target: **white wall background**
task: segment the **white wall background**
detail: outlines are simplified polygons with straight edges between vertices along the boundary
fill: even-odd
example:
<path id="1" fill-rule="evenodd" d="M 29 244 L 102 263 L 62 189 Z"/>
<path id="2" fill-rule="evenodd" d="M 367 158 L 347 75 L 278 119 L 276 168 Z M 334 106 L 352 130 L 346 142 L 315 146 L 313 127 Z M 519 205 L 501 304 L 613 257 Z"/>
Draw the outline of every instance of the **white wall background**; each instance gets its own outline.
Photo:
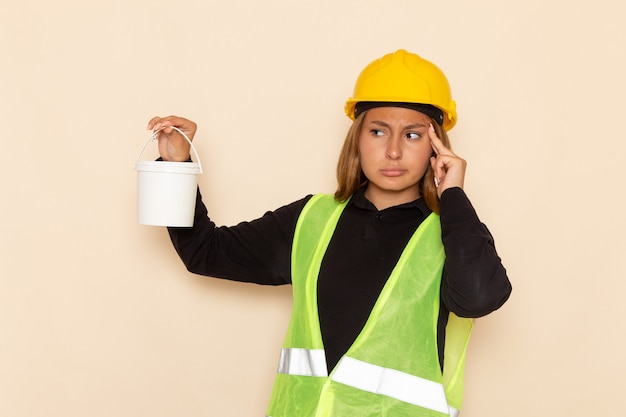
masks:
<path id="1" fill-rule="evenodd" d="M 470 349 L 463 417 L 597 416 L 618 413 L 626 366 L 623 349 L 625 223 L 622 116 L 626 91 L 626 7 L 621 0 L 500 2 L 495 0 L 438 2 L 407 0 L 329 1 L 124 1 L 25 0 L 4 3 L 0 15 L 0 216 L 0 415 L 13 417 L 58 416 L 264 416 L 290 306 L 289 288 L 267 288 L 203 278 L 185 272 L 163 229 L 136 225 L 134 161 L 148 134 L 144 127 L 152 115 L 179 114 L 199 122 L 196 144 L 206 169 L 199 182 L 214 220 L 223 225 L 247 220 L 310 193 L 334 191 L 334 164 L 349 122 L 342 107 L 360 70 L 373 59 L 402 47 L 436 62 L 449 76 L 461 118 L 451 134 L 456 152 L 469 160 L 467 190 L 483 220 L 489 225 L 514 285 L 513 297 L 499 312 L 477 321 Z"/>

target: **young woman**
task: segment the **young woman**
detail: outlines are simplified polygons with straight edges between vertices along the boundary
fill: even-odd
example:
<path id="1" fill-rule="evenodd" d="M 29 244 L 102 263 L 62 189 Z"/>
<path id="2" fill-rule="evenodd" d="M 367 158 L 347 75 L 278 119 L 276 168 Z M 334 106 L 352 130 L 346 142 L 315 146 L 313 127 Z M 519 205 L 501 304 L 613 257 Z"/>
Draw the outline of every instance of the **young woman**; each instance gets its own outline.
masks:
<path id="1" fill-rule="evenodd" d="M 352 98 L 346 103 L 346 114 L 354 120 L 344 143 L 337 168 L 338 186 L 335 195 L 311 195 L 250 221 L 231 227 L 218 227 L 210 220 L 199 192 L 193 228 L 169 228 L 171 240 L 189 271 L 213 277 L 271 285 L 292 284 L 294 295 L 292 318 L 282 349 L 268 417 L 392 416 L 457 416 L 462 404 L 463 369 L 472 318 L 481 317 L 499 308 L 509 298 L 511 286 L 488 229 L 482 224 L 463 190 L 466 162 L 451 151 L 447 133 L 456 123 L 456 112 L 446 77 L 433 63 L 400 49 L 373 62 L 359 75 Z M 159 147 L 162 159 L 174 161 L 189 160 L 189 145 L 171 126 L 175 126 L 193 139 L 197 124 L 181 117 L 153 117 L 147 129 L 160 130 Z"/>

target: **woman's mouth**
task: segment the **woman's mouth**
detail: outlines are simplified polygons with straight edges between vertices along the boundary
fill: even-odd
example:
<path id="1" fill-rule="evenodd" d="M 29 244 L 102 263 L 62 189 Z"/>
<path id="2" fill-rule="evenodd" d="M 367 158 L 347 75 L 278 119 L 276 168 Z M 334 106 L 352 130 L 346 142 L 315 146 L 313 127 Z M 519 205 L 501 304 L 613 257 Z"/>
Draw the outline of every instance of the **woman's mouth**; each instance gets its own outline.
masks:
<path id="1" fill-rule="evenodd" d="M 395 177 L 403 175 L 406 171 L 406 170 L 398 168 L 384 168 L 386 169 L 381 169 L 381 173 L 385 176 L 390 177 Z"/>

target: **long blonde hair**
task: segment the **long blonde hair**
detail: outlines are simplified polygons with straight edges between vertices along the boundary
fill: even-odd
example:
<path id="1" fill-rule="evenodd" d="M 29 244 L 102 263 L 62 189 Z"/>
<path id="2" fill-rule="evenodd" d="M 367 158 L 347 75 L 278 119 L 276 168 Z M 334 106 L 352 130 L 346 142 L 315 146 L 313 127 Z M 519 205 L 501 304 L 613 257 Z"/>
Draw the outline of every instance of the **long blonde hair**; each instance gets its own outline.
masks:
<path id="1" fill-rule="evenodd" d="M 334 195 L 337 201 L 343 202 L 350 198 L 358 189 L 366 184 L 368 180 L 362 170 L 360 162 L 359 141 L 364 119 L 367 111 L 359 115 L 355 120 L 348 131 L 339 156 L 336 173 L 338 185 L 337 189 Z M 434 182 L 434 173 L 429 163 L 427 170 L 418 185 L 420 194 L 424 199 L 427 206 L 435 213 L 439 213 L 439 199 Z M 450 148 L 450 142 L 446 131 L 438 124 L 433 119 L 432 122 L 436 133 L 446 147 Z"/>

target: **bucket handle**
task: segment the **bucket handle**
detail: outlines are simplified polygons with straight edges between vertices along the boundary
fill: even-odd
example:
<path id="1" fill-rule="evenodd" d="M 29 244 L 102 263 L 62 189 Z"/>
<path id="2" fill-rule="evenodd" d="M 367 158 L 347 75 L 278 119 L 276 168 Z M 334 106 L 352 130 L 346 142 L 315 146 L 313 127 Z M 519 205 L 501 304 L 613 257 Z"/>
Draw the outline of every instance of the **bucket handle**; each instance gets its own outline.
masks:
<path id="1" fill-rule="evenodd" d="M 183 136 L 187 141 L 190 145 L 196 158 L 199 168 L 199 172 L 201 175 L 203 171 L 199 156 L 192 142 L 184 132 L 178 128 L 174 126 L 168 126 L 175 130 Z M 137 158 L 137 162 L 140 160 L 141 156 L 147 147 L 152 141 L 157 140 L 157 136 L 160 131 L 167 127 L 162 127 L 162 128 L 153 132 L 144 145 L 141 150 Z"/>

